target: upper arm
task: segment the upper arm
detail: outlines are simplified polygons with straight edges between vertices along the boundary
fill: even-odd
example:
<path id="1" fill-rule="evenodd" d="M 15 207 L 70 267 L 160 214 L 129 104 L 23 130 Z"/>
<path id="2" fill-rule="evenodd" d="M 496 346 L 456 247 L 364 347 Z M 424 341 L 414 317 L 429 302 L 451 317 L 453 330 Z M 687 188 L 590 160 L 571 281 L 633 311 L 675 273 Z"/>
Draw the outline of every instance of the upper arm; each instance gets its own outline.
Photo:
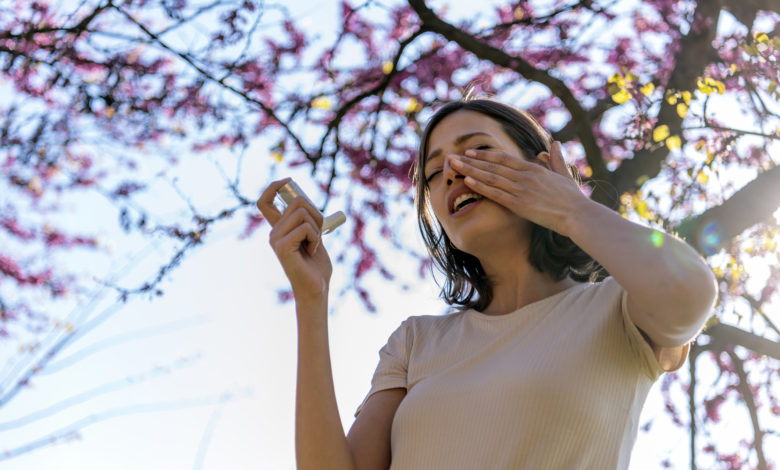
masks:
<path id="1" fill-rule="evenodd" d="M 656 344 L 644 331 L 640 329 L 640 332 L 645 340 L 651 347 L 654 355 L 661 369 L 667 372 L 675 371 L 681 367 L 688 355 L 690 348 L 690 342 L 687 343 L 681 346 L 667 347 L 663 347 Z"/>
<path id="2" fill-rule="evenodd" d="M 390 441 L 391 428 L 394 416 L 397 409 L 407 392 L 406 388 L 393 388 L 376 392 L 369 397 L 356 418 L 347 435 L 347 440 L 356 470 L 385 470 L 389 468 L 391 460 Z"/>
<path id="3" fill-rule="evenodd" d="M 699 306 L 688 311 L 684 308 L 676 315 L 660 315 L 657 306 L 643 302 L 628 293 L 626 304 L 629 316 L 635 325 L 651 339 L 653 343 L 659 346 L 670 348 L 681 346 L 689 342 L 697 336 L 711 311 L 712 305 L 708 302 L 709 308 L 705 309 Z"/>
<path id="4" fill-rule="evenodd" d="M 633 323 L 651 339 L 653 344 L 666 348 L 684 346 L 697 336 L 711 314 L 717 298 L 718 286 L 712 273 L 705 264 L 701 271 L 701 276 L 691 276 L 687 279 L 672 281 L 667 285 L 654 291 L 641 292 L 634 294 L 627 293 L 626 304 L 628 313 Z"/>
<path id="5" fill-rule="evenodd" d="M 684 362 L 688 354 L 690 346 L 690 342 L 696 336 L 690 337 L 690 333 L 683 332 L 677 338 L 671 339 L 670 345 L 670 338 L 659 334 L 653 323 L 647 321 L 653 317 L 640 310 L 644 307 L 632 301 L 632 296 L 627 294 L 625 307 L 628 311 L 628 316 L 636 326 L 644 340 L 651 348 L 657 362 L 661 369 L 667 372 L 673 371 L 679 369 Z M 659 342 L 659 337 L 662 338 Z M 697 329 L 702 327 L 698 326 Z"/>

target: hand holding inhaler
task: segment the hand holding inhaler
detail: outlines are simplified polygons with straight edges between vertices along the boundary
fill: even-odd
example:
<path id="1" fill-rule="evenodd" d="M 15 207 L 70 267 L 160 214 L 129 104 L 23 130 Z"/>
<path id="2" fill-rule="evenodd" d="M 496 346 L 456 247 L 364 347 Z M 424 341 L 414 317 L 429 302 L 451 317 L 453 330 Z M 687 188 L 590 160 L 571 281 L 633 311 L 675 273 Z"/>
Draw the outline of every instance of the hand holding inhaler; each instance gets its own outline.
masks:
<path id="1" fill-rule="evenodd" d="M 326 250 L 321 241 L 321 235 L 332 231 L 347 219 L 341 211 L 333 214 L 326 219 L 291 179 L 287 178 L 272 183 L 266 188 L 257 202 L 257 207 L 272 227 L 269 239 L 270 244 L 280 262 L 290 282 L 296 302 L 319 302 L 326 299 L 332 270 L 331 262 Z"/>
<path id="2" fill-rule="evenodd" d="M 314 203 L 310 200 L 299 186 L 292 179 L 277 190 L 276 201 L 281 207 L 282 212 L 297 197 L 301 197 L 314 206 Z M 329 234 L 346 221 L 346 216 L 342 211 L 338 211 L 325 218 L 322 227 L 322 234 Z"/>

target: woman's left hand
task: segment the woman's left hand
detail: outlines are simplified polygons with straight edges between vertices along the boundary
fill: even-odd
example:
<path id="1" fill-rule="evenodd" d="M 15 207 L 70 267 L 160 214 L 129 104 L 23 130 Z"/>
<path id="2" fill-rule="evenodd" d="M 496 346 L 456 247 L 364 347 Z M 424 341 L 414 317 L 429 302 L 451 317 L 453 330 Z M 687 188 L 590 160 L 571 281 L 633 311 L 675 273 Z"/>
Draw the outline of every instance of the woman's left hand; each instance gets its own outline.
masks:
<path id="1" fill-rule="evenodd" d="M 562 155 L 560 141 L 552 144 L 550 155 L 545 152 L 533 157 L 541 162 L 547 161 L 547 166 L 530 161 L 522 157 L 494 151 L 473 149 L 465 151 L 465 155 L 449 156 L 451 164 L 455 170 L 465 176 L 465 184 L 479 194 L 502 205 L 517 215 L 566 236 L 566 223 L 583 205 L 591 202 L 580 189 L 568 169 Z"/>

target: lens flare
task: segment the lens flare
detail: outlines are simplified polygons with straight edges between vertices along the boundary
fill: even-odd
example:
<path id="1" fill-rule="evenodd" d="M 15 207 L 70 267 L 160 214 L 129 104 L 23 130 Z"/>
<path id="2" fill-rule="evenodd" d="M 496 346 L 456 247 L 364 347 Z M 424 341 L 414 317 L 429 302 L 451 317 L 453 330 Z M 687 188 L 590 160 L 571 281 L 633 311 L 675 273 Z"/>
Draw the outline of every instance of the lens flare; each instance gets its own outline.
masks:
<path id="1" fill-rule="evenodd" d="M 716 221 L 712 221 L 704 226 L 699 235 L 699 244 L 704 252 L 708 255 L 711 255 L 715 253 L 719 247 L 722 241 L 720 225 Z"/>
<path id="2" fill-rule="evenodd" d="M 658 247 L 662 246 L 664 240 L 663 233 L 657 230 L 653 230 L 653 231 L 651 235 L 651 241 L 653 245 L 653 246 Z"/>

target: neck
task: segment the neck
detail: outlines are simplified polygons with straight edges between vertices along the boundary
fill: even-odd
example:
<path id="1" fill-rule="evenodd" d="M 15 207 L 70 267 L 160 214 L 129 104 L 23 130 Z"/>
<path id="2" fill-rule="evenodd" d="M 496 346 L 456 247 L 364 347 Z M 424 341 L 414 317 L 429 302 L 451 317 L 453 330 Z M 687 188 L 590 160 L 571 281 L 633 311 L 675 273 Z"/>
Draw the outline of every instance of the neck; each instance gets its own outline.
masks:
<path id="1" fill-rule="evenodd" d="M 515 248 L 506 250 L 491 250 L 488 256 L 478 257 L 485 272 L 493 284 L 493 297 L 489 305 L 481 312 L 490 315 L 500 315 L 512 312 L 529 304 L 558 293 L 576 284 L 574 280 L 567 278 L 559 281 L 552 278 L 549 274 L 541 273 L 532 266 L 528 259 L 528 250 L 519 250 Z"/>

